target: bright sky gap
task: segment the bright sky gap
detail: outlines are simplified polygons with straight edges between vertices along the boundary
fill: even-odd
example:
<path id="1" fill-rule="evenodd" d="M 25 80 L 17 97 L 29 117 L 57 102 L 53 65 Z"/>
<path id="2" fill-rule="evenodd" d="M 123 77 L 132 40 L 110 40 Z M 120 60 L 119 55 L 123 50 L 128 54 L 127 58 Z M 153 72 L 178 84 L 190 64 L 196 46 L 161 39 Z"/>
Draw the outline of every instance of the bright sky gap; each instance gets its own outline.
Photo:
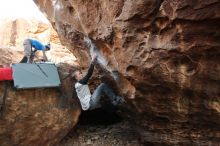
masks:
<path id="1" fill-rule="evenodd" d="M 40 12 L 38 8 L 33 1 L 34 0 L 0 0 L 0 19 L 14 19 L 18 18 L 31 19 L 35 19 L 45 22 L 49 23 L 48 22 L 48 21 L 44 15 Z"/>

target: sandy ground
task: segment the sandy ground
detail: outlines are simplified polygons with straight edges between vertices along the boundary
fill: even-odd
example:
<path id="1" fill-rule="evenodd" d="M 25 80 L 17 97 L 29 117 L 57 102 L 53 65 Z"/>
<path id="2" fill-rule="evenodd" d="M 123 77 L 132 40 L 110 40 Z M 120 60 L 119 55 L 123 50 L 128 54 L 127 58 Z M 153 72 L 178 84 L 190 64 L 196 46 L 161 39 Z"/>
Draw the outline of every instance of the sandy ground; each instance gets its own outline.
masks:
<path id="1" fill-rule="evenodd" d="M 89 146 L 87 145 L 94 146 L 142 146 L 138 141 L 138 136 L 133 129 L 131 124 L 125 120 L 121 119 L 115 115 L 110 115 L 107 113 L 98 111 L 98 112 L 94 114 L 88 113 L 84 114 L 80 119 L 79 123 L 61 142 L 58 146 Z"/>

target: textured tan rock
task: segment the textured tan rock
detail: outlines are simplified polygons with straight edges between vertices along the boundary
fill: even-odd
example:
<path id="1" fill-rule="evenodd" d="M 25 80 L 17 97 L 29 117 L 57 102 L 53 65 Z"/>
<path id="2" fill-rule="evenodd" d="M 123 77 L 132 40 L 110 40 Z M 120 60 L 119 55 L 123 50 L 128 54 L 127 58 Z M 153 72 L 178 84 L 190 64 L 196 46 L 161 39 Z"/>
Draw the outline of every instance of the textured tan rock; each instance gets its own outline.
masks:
<path id="1" fill-rule="evenodd" d="M 36 22 L 23 20 L 9 21 L 1 22 L 1 35 L 5 37 L 0 37 L 0 41 L 2 48 L 0 48 L 0 66 L 10 66 L 10 64 L 18 62 L 23 56 L 23 49 L 22 42 L 26 37 L 39 38 L 36 36 L 45 36 L 45 40 L 50 40 L 53 47 L 48 57 L 53 57 L 51 60 L 57 63 L 62 85 L 60 89 L 55 88 L 47 89 L 16 90 L 13 87 L 13 83 L 10 84 L 8 89 L 6 101 L 3 114 L 0 118 L 0 146 L 7 146 L 17 145 L 24 146 L 53 146 L 57 144 L 76 124 L 81 111 L 78 102 L 72 98 L 73 82 L 69 75 L 70 70 L 74 68 L 75 60 L 73 55 L 60 44 L 58 37 L 55 32 L 51 33 L 52 29 L 48 24 L 43 24 Z M 4 82 L 0 82 L 0 107 L 2 102 L 2 96 L 4 92 Z M 11 30 L 16 31 L 18 34 L 11 33 Z M 16 28 L 11 26 L 15 23 L 16 23 Z"/>
<path id="2" fill-rule="evenodd" d="M 3 146 L 17 145 L 24 146 L 30 145 L 37 146 L 41 145 L 50 146 L 57 144 L 76 124 L 80 113 L 80 107 L 77 102 L 72 101 L 71 96 L 67 97 L 61 97 L 60 92 L 56 89 L 42 89 L 22 90 L 18 91 L 12 88 L 12 85 L 10 85 L 7 96 L 6 101 L 5 109 L 3 115 L 0 119 L 0 145 Z M 4 83 L 0 81 L 0 92 L 2 97 L 3 91 Z M 68 91 L 71 93 L 71 90 Z"/>
<path id="3" fill-rule="evenodd" d="M 219 111 L 220 99 L 220 37 L 220 2 L 217 0 L 209 0 L 205 1 L 201 0 L 193 1 L 185 0 L 181 1 L 173 0 L 138 0 L 134 1 L 130 0 L 125 1 L 123 0 L 112 1 L 106 0 L 86 1 L 76 0 L 38 0 L 36 2 L 40 9 L 47 14 L 47 16 L 63 42 L 68 45 L 70 50 L 76 54 L 76 56 L 80 61 L 80 65 L 84 66 L 88 63 L 90 50 L 88 49 L 83 41 L 83 36 L 89 36 L 99 48 L 99 59 L 103 69 L 108 71 L 117 70 L 122 80 L 118 82 L 122 88 L 122 92 L 126 97 L 130 111 L 123 113 L 136 124 L 143 143 L 151 145 L 219 145 L 220 141 L 220 115 Z"/>
<path id="4" fill-rule="evenodd" d="M 0 65 L 2 66 L 9 67 L 11 63 L 15 63 L 19 61 L 23 56 L 23 52 L 22 51 L 18 51 L 12 48 L 8 47 L 9 48 L 0 48 L 1 57 L 0 61 Z"/>

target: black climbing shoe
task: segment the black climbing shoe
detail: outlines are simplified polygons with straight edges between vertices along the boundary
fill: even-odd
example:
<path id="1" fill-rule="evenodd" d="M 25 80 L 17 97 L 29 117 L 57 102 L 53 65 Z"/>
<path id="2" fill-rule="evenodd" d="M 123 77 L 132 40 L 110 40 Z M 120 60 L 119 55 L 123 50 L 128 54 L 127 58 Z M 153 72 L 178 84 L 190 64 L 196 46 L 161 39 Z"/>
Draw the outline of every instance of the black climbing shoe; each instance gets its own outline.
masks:
<path id="1" fill-rule="evenodd" d="M 119 96 L 115 97 L 117 98 L 111 103 L 115 106 L 119 106 L 124 104 L 125 103 L 126 103 L 125 99 L 123 97 Z"/>

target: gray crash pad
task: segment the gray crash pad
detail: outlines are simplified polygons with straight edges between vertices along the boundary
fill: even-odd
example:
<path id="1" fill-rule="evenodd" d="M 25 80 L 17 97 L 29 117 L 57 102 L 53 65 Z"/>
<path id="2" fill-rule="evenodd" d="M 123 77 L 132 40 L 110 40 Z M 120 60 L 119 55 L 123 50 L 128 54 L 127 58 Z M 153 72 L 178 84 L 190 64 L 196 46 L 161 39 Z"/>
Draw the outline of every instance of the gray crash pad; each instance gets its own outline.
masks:
<path id="1" fill-rule="evenodd" d="M 16 64 L 13 64 L 12 67 L 13 73 L 14 87 L 18 89 L 40 88 L 57 87 L 59 87 L 61 83 L 60 82 L 59 73 L 58 75 L 57 66 L 56 68 L 55 64 L 41 63 L 35 63 L 31 64 L 27 63 L 20 63 Z"/>

